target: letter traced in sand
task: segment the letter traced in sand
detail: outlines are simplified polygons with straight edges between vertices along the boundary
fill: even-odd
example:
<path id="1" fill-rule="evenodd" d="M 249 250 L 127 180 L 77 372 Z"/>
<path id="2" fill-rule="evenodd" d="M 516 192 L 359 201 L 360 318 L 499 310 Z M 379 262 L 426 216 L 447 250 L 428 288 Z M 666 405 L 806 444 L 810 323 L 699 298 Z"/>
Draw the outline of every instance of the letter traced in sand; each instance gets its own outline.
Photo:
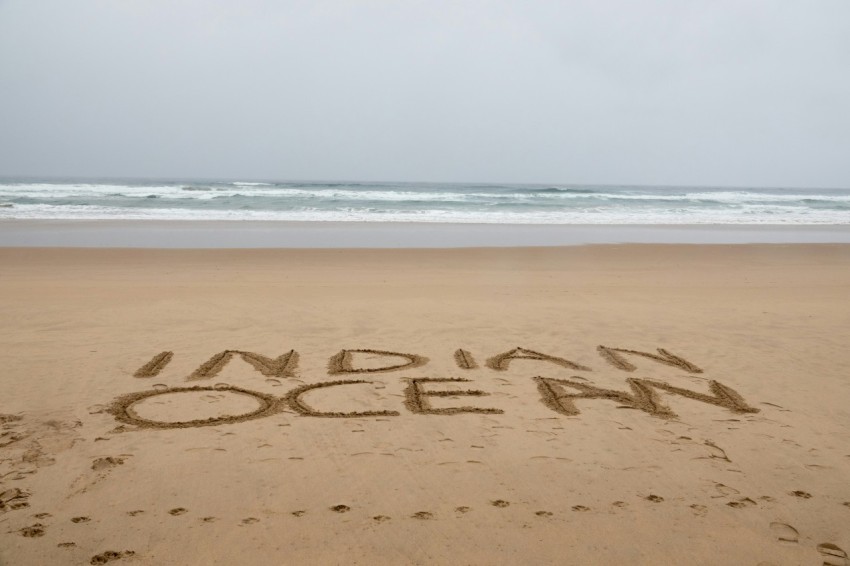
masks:
<path id="1" fill-rule="evenodd" d="M 169 362 L 170 362 L 174 355 L 172 351 L 164 351 L 155 355 L 151 360 L 141 367 L 134 373 L 134 377 L 141 378 L 145 378 L 157 376 Z"/>
<path id="2" fill-rule="evenodd" d="M 490 394 L 479 390 L 424 391 L 421 386 L 426 383 L 465 382 L 471 381 L 463 378 L 408 378 L 408 385 L 405 389 L 405 405 L 412 412 L 420 414 L 426 414 L 449 415 L 463 413 L 503 414 L 504 410 L 492 408 L 481 408 L 468 406 L 444 408 L 433 408 L 426 397 L 444 397 L 464 395 L 469 396 L 486 396 Z"/>
<path id="3" fill-rule="evenodd" d="M 471 353 L 463 349 L 459 349 L 454 353 L 454 357 L 457 364 L 461 369 L 476 369 L 478 366 L 473 357 Z"/>
<path id="4" fill-rule="evenodd" d="M 341 418 L 351 418 L 373 416 L 399 416 L 400 413 L 396 411 L 384 411 L 340 412 L 325 412 L 317 411 L 305 403 L 301 398 L 306 393 L 312 390 L 344 385 L 372 383 L 364 380 L 339 380 L 337 381 L 325 382 L 305 385 L 291 390 L 284 398 L 291 408 L 303 416 Z"/>
<path id="5" fill-rule="evenodd" d="M 330 375 L 352 373 L 370 373 L 387 372 L 402 369 L 409 369 L 421 366 L 427 363 L 428 359 L 418 355 L 386 351 L 367 349 L 344 349 L 330 358 L 328 365 L 328 371 Z M 377 368 L 354 368 L 352 362 L 352 353 L 362 353 L 382 356 L 399 357 L 406 358 L 409 362 Z"/>
<path id="6" fill-rule="evenodd" d="M 132 393 L 119 397 L 109 406 L 109 411 L 118 421 L 143 428 L 157 428 L 162 429 L 199 427 L 242 422 L 272 415 L 280 411 L 282 405 L 282 401 L 273 396 L 232 386 L 223 386 L 219 385 L 214 387 L 204 387 L 198 386 L 173 388 L 162 391 L 154 390 Z M 260 404 L 257 410 L 239 415 L 228 415 L 206 419 L 174 422 L 166 421 L 155 421 L 141 417 L 134 411 L 133 406 L 140 401 L 154 396 L 196 391 L 212 391 L 217 392 L 228 391 L 254 398 Z"/>
<path id="7" fill-rule="evenodd" d="M 298 353 L 292 350 L 276 358 L 271 358 L 252 352 L 237 350 L 226 350 L 216 354 L 196 369 L 187 379 L 192 380 L 208 379 L 218 374 L 230 361 L 234 355 L 240 355 L 243 360 L 248 363 L 265 376 L 281 378 L 288 377 L 294 377 L 298 362 Z"/>
<path id="8" fill-rule="evenodd" d="M 223 368 L 233 358 L 233 351 L 229 350 L 225 350 L 214 355 L 195 370 L 186 380 L 193 380 L 208 379 L 218 374 Z"/>
<path id="9" fill-rule="evenodd" d="M 583 371 L 591 371 L 590 368 L 562 358 L 551 356 L 519 347 L 513 350 L 487 359 L 486 365 L 492 369 L 499 371 L 504 371 L 508 369 L 511 360 L 516 359 L 527 359 L 543 361 L 547 361 L 566 368 Z"/>
<path id="10" fill-rule="evenodd" d="M 636 366 L 627 361 L 622 355 L 617 352 L 641 356 L 666 365 L 676 367 L 688 372 L 697 374 L 702 373 L 702 369 L 684 359 L 673 354 L 666 350 L 659 348 L 657 350 L 660 355 L 657 355 L 646 352 L 617 348 L 612 348 L 600 345 L 597 349 L 601 357 L 618 369 L 630 372 L 637 370 Z"/>
<path id="11" fill-rule="evenodd" d="M 738 413 L 756 413 L 760 410 L 750 407 L 735 390 L 711 380 L 708 385 L 712 395 L 704 394 L 673 386 L 667 383 L 646 379 L 627 379 L 633 393 L 600 388 L 584 383 L 560 379 L 537 377 L 533 378 L 537 383 L 544 404 L 558 413 L 570 416 L 581 414 L 572 400 L 577 399 L 608 399 L 619 403 L 625 408 L 639 409 L 657 417 L 672 418 L 678 416 L 661 401 L 655 390 L 658 389 L 705 403 L 723 407 Z M 565 387 L 577 389 L 580 393 L 567 394 Z"/>

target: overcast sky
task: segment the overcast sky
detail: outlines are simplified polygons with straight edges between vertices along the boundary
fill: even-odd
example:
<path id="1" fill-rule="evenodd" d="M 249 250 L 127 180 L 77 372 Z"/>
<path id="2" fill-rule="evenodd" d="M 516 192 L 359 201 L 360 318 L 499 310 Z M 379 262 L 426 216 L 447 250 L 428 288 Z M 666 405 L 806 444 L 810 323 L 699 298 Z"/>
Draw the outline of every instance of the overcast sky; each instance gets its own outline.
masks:
<path id="1" fill-rule="evenodd" d="M 0 175 L 271 179 L 473 181 L 754 186 L 850 187 L 850 0 L 608 1 L 321 0 L 0 0 Z"/>

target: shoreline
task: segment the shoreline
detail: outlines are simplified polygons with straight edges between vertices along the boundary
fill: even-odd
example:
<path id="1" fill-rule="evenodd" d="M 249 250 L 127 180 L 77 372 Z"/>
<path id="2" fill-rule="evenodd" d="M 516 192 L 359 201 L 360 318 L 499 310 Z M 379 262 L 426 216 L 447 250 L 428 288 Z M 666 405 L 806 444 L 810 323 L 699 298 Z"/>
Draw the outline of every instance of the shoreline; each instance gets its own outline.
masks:
<path id="1" fill-rule="evenodd" d="M 0 247 L 165 248 L 203 249 L 209 248 L 453 248 L 502 247 L 551 247 L 602 244 L 831 244 L 850 243 L 850 225 L 531 225 L 347 222 L 210 221 L 88 220 L 0 220 Z"/>

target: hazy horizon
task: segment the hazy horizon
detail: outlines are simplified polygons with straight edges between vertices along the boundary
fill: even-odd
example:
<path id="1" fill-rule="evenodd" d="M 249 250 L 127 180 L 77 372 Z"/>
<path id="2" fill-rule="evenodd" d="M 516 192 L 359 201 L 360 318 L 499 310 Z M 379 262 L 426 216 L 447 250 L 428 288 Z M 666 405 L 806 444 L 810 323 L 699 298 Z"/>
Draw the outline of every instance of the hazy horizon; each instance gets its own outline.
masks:
<path id="1" fill-rule="evenodd" d="M 396 184 L 470 185 L 539 186 L 552 185 L 570 187 L 590 186 L 597 187 L 627 187 L 663 189 L 668 188 L 696 189 L 705 188 L 717 189 L 798 190 L 828 190 L 843 191 L 850 190 L 850 183 L 846 186 L 814 186 L 716 185 L 683 184 L 673 185 L 655 185 L 644 183 L 583 183 L 564 181 L 548 181 L 522 182 L 493 180 L 463 181 L 435 181 L 424 179 L 399 180 L 393 179 L 378 180 L 374 179 L 299 179 L 265 178 L 244 176 L 236 177 L 155 177 L 133 176 L 72 176 L 54 175 L 50 176 L 28 175 L 12 175 L 0 174 L 0 182 L 39 181 L 50 181 L 59 183 L 127 181 L 141 184 L 146 181 L 179 183 L 185 182 L 231 183 L 238 182 L 259 183 L 298 184 L 347 183 L 367 185 Z"/>

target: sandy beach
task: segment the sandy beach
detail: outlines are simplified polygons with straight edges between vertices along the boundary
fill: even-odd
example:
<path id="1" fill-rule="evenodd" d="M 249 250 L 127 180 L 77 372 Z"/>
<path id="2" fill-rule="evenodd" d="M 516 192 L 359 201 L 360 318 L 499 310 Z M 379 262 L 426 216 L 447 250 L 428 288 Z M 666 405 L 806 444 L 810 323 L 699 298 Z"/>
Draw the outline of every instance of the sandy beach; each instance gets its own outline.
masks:
<path id="1" fill-rule="evenodd" d="M 542 248 L 233 250 L 1 248 L 0 263 L 0 565 L 112 564 L 846 564 L 850 543 L 850 353 L 850 244 L 770 245 L 607 245 Z"/>

